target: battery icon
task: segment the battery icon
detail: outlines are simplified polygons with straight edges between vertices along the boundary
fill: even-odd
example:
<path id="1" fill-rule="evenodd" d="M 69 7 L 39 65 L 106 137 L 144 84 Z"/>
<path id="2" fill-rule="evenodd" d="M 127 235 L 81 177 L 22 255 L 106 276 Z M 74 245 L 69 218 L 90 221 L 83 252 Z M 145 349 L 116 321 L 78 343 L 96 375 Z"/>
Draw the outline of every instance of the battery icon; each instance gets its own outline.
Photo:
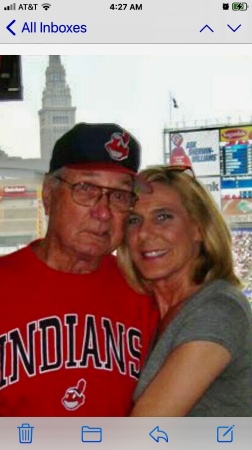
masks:
<path id="1" fill-rule="evenodd" d="M 236 3 L 232 3 L 232 10 L 237 11 L 246 11 L 248 7 L 247 3 L 243 2 L 234 2 Z"/>

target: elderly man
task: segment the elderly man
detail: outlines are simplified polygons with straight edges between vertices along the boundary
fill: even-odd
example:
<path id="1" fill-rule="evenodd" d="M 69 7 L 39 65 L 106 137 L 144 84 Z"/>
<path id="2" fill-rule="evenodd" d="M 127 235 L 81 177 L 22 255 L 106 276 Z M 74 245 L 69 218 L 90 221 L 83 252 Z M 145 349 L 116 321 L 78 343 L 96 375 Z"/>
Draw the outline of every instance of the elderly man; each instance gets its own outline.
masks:
<path id="1" fill-rule="evenodd" d="M 129 211 L 137 198 L 133 190 L 135 176 L 138 169 L 140 148 L 136 139 L 116 124 L 93 124 L 79 123 L 55 143 L 49 171 L 45 178 L 43 190 L 44 207 L 48 218 L 48 230 L 44 239 L 33 242 L 28 246 L 0 259 L 1 305 L 0 328 L 0 416 L 127 416 L 131 407 L 131 398 L 142 365 L 152 341 L 158 315 L 148 298 L 133 291 L 127 284 L 118 270 L 115 257 L 111 255 L 123 239 L 124 225 Z"/>

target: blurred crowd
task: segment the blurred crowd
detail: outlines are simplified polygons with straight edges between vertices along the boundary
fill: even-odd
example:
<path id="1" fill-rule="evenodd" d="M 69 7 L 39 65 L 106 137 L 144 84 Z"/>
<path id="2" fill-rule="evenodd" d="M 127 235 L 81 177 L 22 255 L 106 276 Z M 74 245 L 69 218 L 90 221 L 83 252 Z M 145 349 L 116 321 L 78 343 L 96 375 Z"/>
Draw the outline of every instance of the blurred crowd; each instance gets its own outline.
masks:
<path id="1" fill-rule="evenodd" d="M 237 270 L 237 274 L 242 280 L 244 284 L 244 291 L 247 296 L 252 304 L 252 230 L 246 229 L 241 230 L 232 230 L 233 244 L 233 252 L 236 270 Z"/>

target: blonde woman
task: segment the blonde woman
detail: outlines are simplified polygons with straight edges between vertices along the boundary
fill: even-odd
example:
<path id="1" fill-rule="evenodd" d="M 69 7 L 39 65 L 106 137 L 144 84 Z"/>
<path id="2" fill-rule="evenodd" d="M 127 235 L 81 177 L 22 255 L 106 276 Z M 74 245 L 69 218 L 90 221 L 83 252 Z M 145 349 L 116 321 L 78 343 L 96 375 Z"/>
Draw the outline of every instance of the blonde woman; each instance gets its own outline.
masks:
<path id="1" fill-rule="evenodd" d="M 142 372 L 134 397 L 135 405 L 132 411 L 132 416 L 252 416 L 252 315 L 249 303 L 241 291 L 241 284 L 234 272 L 230 234 L 225 222 L 210 195 L 196 179 L 189 168 L 178 166 L 158 166 L 142 171 L 141 178 L 147 182 L 151 192 L 141 193 L 129 217 L 125 242 L 118 254 L 122 269 L 136 289 L 147 292 L 155 297 L 161 316 L 160 328 L 155 346 Z"/>

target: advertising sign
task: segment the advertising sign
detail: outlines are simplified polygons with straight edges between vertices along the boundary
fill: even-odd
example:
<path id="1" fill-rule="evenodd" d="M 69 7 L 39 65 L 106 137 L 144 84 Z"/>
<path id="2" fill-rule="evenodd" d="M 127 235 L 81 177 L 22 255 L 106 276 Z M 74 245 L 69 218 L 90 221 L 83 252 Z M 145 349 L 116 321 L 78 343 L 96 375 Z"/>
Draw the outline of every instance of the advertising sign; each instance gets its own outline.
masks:
<path id="1" fill-rule="evenodd" d="M 221 203 L 221 208 L 224 215 L 228 223 L 245 223 L 252 222 L 252 198 L 248 199 L 236 198 L 222 198 Z"/>
<path id="2" fill-rule="evenodd" d="M 250 126 L 240 126 L 225 128 L 220 129 L 220 142 L 236 142 L 240 140 L 246 141 L 248 140 L 252 140 L 252 125 Z"/>
<path id="3" fill-rule="evenodd" d="M 170 136 L 171 143 L 170 144 L 171 151 L 170 160 L 170 164 L 175 165 L 188 165 L 192 166 L 195 172 L 196 176 L 209 176 L 220 175 L 219 143 L 219 134 L 218 130 L 199 130 L 199 131 L 176 133 L 172 133 Z"/>
<path id="4" fill-rule="evenodd" d="M 205 178 L 198 177 L 199 181 L 205 186 L 210 193 L 217 204 L 220 209 L 221 207 L 221 188 L 220 177 L 203 177 Z"/>
<path id="5" fill-rule="evenodd" d="M 6 185 L 4 186 L 0 186 L 0 200 L 3 198 L 9 199 L 16 198 L 33 198 L 36 196 L 36 192 L 33 190 L 27 188 L 26 186 L 22 185 Z"/>

